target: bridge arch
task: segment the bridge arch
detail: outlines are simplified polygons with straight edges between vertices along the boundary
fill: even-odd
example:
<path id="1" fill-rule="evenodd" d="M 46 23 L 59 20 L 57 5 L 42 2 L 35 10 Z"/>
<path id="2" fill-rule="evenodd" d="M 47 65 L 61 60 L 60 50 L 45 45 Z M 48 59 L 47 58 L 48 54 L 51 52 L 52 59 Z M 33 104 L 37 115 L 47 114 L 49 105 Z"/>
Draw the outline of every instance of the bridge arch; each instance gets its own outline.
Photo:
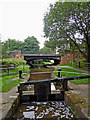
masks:
<path id="1" fill-rule="evenodd" d="M 33 60 L 43 59 L 44 60 L 45 59 L 54 60 L 54 63 L 52 64 L 46 64 L 50 66 L 53 65 L 61 64 L 60 63 L 61 59 L 60 55 L 54 54 L 23 54 L 24 58 L 24 60 L 26 60 L 28 65 L 32 67 L 33 69 L 34 65 L 32 63 Z"/>

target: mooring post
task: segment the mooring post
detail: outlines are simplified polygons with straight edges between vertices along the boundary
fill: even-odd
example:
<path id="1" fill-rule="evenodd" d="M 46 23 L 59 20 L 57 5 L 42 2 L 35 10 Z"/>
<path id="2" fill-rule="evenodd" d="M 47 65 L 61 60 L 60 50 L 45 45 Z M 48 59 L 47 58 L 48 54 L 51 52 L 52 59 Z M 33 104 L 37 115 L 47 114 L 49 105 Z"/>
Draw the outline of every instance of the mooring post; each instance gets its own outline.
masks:
<path id="1" fill-rule="evenodd" d="M 67 83 L 68 82 L 64 80 L 63 85 L 64 90 L 67 91 L 68 91 Z M 58 77 L 61 77 L 61 68 L 59 68 L 58 71 Z"/>
<path id="2" fill-rule="evenodd" d="M 78 61 L 78 66 L 80 69 L 80 61 Z"/>
<path id="3" fill-rule="evenodd" d="M 19 78 L 22 78 L 22 70 L 20 68 L 19 73 Z"/>
<path id="4" fill-rule="evenodd" d="M 61 68 L 59 68 L 58 71 L 58 77 L 61 77 Z"/>

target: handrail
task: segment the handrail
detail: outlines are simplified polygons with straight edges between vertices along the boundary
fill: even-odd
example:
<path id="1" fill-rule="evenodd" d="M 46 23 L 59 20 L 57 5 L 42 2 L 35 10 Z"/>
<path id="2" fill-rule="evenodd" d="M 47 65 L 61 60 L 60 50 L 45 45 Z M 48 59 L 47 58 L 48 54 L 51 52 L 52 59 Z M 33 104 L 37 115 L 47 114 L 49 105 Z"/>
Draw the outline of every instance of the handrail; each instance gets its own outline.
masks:
<path id="1" fill-rule="evenodd" d="M 79 79 L 90 78 L 90 75 L 84 75 L 82 76 L 78 76 L 68 77 L 62 78 L 48 79 L 43 80 L 33 81 L 21 82 L 20 85 L 26 85 L 38 83 L 43 82 L 55 82 L 62 81 L 60 82 L 65 81 Z"/>

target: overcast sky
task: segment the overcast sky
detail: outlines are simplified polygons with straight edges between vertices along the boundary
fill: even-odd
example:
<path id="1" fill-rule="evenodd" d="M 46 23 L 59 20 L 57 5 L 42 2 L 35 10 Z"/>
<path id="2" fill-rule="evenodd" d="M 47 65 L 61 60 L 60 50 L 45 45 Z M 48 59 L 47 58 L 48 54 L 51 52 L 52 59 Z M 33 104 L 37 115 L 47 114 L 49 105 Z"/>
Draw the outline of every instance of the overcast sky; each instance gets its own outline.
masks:
<path id="1" fill-rule="evenodd" d="M 43 42 L 44 44 L 45 38 L 43 36 L 43 21 L 44 15 L 48 8 L 50 3 L 54 3 L 58 0 L 0 0 L 0 28 L 1 40 L 4 41 L 8 39 L 9 38 L 18 40 L 22 41 L 29 36 L 35 36 L 40 43 L 40 47 L 43 47 Z"/>

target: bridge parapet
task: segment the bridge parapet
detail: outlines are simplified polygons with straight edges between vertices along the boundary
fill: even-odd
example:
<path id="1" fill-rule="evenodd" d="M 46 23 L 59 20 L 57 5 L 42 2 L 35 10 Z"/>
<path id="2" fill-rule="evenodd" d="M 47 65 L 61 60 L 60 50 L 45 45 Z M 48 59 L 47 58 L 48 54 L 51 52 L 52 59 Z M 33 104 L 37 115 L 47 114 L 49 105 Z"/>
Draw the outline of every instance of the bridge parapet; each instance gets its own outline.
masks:
<path id="1" fill-rule="evenodd" d="M 40 51 L 21 51 L 21 54 L 44 54 Z M 46 52 L 43 53 L 45 54 L 56 54 L 48 51 L 48 53 Z"/>

